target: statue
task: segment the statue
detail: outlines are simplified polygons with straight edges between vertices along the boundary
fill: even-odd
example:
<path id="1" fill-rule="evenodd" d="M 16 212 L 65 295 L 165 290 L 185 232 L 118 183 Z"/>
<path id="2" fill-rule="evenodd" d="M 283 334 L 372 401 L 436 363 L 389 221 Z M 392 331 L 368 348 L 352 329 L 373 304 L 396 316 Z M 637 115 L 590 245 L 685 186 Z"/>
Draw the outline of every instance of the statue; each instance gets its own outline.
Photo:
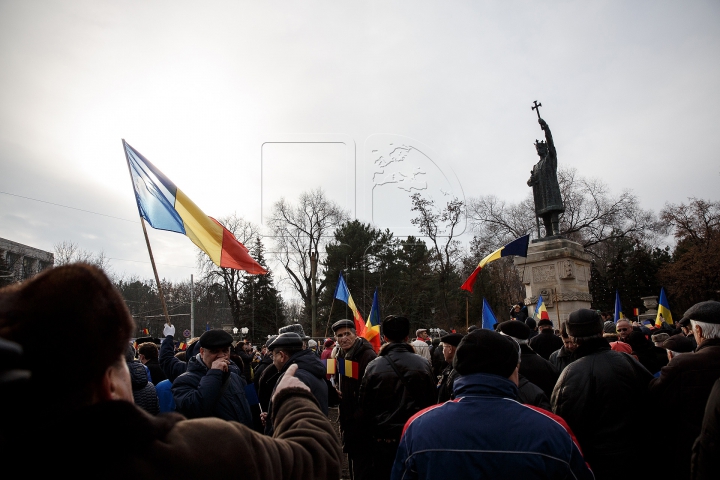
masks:
<path id="1" fill-rule="evenodd" d="M 545 141 L 535 142 L 535 146 L 540 159 L 532 169 L 530 178 L 527 183 L 533 190 L 536 218 L 541 218 L 545 227 L 545 237 L 559 235 L 559 214 L 565 211 L 557 178 L 557 156 L 551 133 L 547 123 L 539 116 L 539 105 L 536 100 L 532 109 L 536 110 L 541 128 L 545 133 L 547 144 Z M 540 230 L 538 221 L 538 237 L 540 237 Z"/>

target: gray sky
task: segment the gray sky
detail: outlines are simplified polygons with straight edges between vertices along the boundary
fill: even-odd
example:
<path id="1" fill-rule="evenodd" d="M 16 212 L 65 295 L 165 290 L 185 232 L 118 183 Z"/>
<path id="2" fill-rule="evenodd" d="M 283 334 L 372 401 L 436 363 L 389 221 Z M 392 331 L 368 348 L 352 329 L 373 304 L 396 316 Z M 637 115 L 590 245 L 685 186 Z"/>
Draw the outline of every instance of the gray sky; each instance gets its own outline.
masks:
<path id="1" fill-rule="evenodd" d="M 717 133 L 720 110 L 720 1 L 481 2 L 374 1 L 352 2 L 19 1 L 1 0 L 0 5 L 0 219 L 0 237 L 52 251 L 55 243 L 69 240 L 90 251 L 104 251 L 116 273 L 152 277 L 121 142 L 122 137 L 158 167 L 210 216 L 221 217 L 232 212 L 258 223 L 281 194 L 292 200 L 302 191 L 319 186 L 356 217 L 403 235 L 411 234 L 408 193 L 421 190 L 441 202 L 449 195 L 468 197 L 491 194 L 515 203 L 528 195 L 527 178 L 537 157 L 532 143 L 542 135 L 530 105 L 537 99 L 555 138 L 560 165 L 576 167 L 582 176 L 601 178 L 616 194 L 630 188 L 646 208 L 659 211 L 666 202 L 685 202 L 689 196 L 720 200 L 720 137 Z M 183 235 L 149 230 L 161 277 L 178 280 L 195 273 L 195 246 Z M 27 197 L 120 218 L 110 218 L 17 197 Z"/>

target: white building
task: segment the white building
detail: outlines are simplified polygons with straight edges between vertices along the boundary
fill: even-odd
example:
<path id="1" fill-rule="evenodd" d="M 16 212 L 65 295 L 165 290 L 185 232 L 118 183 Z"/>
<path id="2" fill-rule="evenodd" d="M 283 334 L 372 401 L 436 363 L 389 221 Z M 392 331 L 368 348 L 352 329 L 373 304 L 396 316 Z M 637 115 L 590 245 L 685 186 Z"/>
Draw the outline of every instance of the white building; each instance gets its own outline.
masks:
<path id="1" fill-rule="evenodd" d="M 41 271 L 54 265 L 54 254 L 32 247 L 2 238 L 0 238 L 0 280 L 5 280 L 3 283 L 19 281 L 29 278 Z"/>

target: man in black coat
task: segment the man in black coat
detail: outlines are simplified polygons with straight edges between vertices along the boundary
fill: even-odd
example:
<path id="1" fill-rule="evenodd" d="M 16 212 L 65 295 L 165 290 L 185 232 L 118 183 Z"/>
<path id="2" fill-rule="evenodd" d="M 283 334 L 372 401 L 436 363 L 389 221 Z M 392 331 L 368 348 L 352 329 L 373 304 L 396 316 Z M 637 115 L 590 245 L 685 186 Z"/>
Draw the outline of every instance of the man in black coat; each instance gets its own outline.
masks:
<path id="1" fill-rule="evenodd" d="M 598 480 L 607 479 L 626 479 L 653 478 L 640 462 L 634 462 L 628 451 L 627 439 L 638 445 L 661 445 L 652 440 L 649 429 L 644 425 L 637 429 L 638 411 L 630 406 L 645 407 L 647 400 L 647 389 L 652 376 L 633 356 L 611 350 L 609 343 L 603 337 L 602 319 L 595 310 L 581 309 L 570 314 L 566 326 L 569 337 L 578 346 L 575 352 L 576 360 L 565 367 L 552 393 L 551 401 L 553 412 L 564 419 L 575 434 L 582 448 L 584 456 Z"/>
<path id="2" fill-rule="evenodd" d="M 436 381 L 429 363 L 422 357 L 416 354 L 412 346 L 408 342 L 410 323 L 407 318 L 399 316 L 389 316 L 383 322 L 382 326 L 385 339 L 388 343 L 382 347 L 377 358 L 368 364 L 361 384 L 359 405 L 363 415 L 363 419 L 372 437 L 371 444 L 366 447 L 374 450 L 372 470 L 376 479 L 389 479 L 403 428 L 408 419 L 419 411 L 436 403 L 437 396 Z"/>
<path id="3" fill-rule="evenodd" d="M 532 383 L 539 386 L 549 399 L 559 375 L 555 367 L 547 360 L 538 355 L 528 344 L 528 338 L 530 333 L 530 329 L 525 323 L 516 321 L 507 321 L 502 323 L 498 327 L 498 332 L 505 335 L 512 337 L 520 344 L 521 350 L 521 361 L 519 369 L 519 373 Z"/>
<path id="4" fill-rule="evenodd" d="M 443 370 L 438 385 L 438 403 L 442 403 L 451 399 L 453 390 L 454 381 L 458 375 L 453 366 L 453 361 L 458 346 L 464 335 L 456 333 L 446 335 L 441 338 L 442 348 L 444 359 L 447 365 Z"/>
<path id="5" fill-rule="evenodd" d="M 561 374 L 564 368 L 574 360 L 574 352 L 577 347 L 577 345 L 568 337 L 565 325 L 561 326 L 561 338 L 563 342 L 563 346 L 551 354 L 549 360 L 557 370 Z"/>
<path id="6" fill-rule="evenodd" d="M 650 384 L 651 405 L 661 405 L 669 411 L 682 412 L 673 422 L 667 422 L 663 427 L 660 440 L 676 447 L 676 454 L 665 459 L 675 479 L 689 478 L 691 451 L 693 443 L 700 433 L 706 404 L 714 383 L 720 376 L 720 301 L 705 301 L 695 305 L 686 311 L 681 323 L 689 319 L 698 346 L 694 353 L 689 353 L 676 356 L 662 369 L 659 377 Z"/>
<path id="7" fill-rule="evenodd" d="M 548 361 L 551 354 L 562 347 L 563 343 L 562 339 L 554 334 L 552 321 L 547 319 L 543 319 L 538 322 L 538 328 L 540 333 L 529 341 L 530 347 L 539 355 Z"/>

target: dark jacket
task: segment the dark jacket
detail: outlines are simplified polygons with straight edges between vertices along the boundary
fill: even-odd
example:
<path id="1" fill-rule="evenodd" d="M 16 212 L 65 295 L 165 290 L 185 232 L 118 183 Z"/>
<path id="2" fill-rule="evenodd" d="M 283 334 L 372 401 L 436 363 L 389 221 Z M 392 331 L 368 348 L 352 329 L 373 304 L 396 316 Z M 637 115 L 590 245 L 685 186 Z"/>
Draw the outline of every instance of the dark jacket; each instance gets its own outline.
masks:
<path id="1" fill-rule="evenodd" d="M 437 402 L 442 403 L 449 400 L 453 398 L 452 396 L 454 381 L 459 376 L 454 369 L 452 365 L 448 365 L 443 371 L 438 385 L 438 397 Z"/>
<path id="2" fill-rule="evenodd" d="M 444 358 L 443 349 L 442 345 L 438 345 L 431 348 L 431 362 L 433 373 L 436 377 L 441 375 L 443 371 L 448 365 Z"/>
<path id="3" fill-rule="evenodd" d="M 527 378 L 531 382 L 540 387 L 549 398 L 557 381 L 559 374 L 555 367 L 547 360 L 541 357 L 526 345 L 521 345 L 521 360 L 519 373 Z"/>
<path id="4" fill-rule="evenodd" d="M 645 478 L 644 474 L 634 470 L 640 466 L 628 461 L 628 445 L 620 439 L 631 439 L 635 445 L 653 445 L 647 428 L 637 428 L 638 414 L 633 405 L 639 408 L 647 403 L 647 387 L 653 375 L 630 355 L 612 350 L 605 338 L 595 338 L 580 345 L 575 352 L 576 359 L 563 370 L 552 394 L 551 401 L 554 412 L 565 420 L 575 434 L 583 450 L 584 455 L 599 480 L 603 478 Z"/>
<path id="5" fill-rule="evenodd" d="M 325 380 L 326 368 L 315 353 L 309 349 L 304 349 L 292 355 L 282 368 L 278 377 L 276 384 L 280 382 L 285 373 L 290 366 L 294 364 L 298 364 L 298 368 L 294 376 L 308 386 L 318 402 L 322 411 L 326 416 L 328 413 L 328 393 L 327 384 Z M 272 406 L 272 400 L 268 409 L 268 415 L 266 422 L 265 433 L 271 436 L 273 431 Z"/>
<path id="6" fill-rule="evenodd" d="M 49 478 L 59 471 L 72 471 L 75 479 L 144 480 L 165 480 L 211 478 L 216 479 L 245 478 L 274 480 L 283 479 L 337 479 L 341 477 L 342 453 L 332 425 L 320 411 L 310 393 L 296 388 L 280 392 L 275 399 L 276 430 L 274 437 L 265 436 L 238 423 L 209 418 L 187 420 L 177 413 L 150 416 L 133 404 L 123 401 L 107 401 L 84 408 L 44 426 L 54 432 L 63 432 L 63 442 L 46 439 L 37 444 L 37 429 L 28 429 L 33 435 L 37 449 L 44 452 L 43 461 L 38 461 L 36 449 L 27 449 L 27 442 L 16 448 L 23 456 L 15 457 L 30 478 Z M 79 445 L 86 459 L 113 458 L 100 472 L 88 464 L 81 466 L 77 464 Z"/>
<path id="7" fill-rule="evenodd" d="M 144 364 L 150 372 L 150 380 L 155 386 L 167 378 L 164 372 L 159 363 L 158 359 L 150 359 Z"/>
<path id="8" fill-rule="evenodd" d="M 166 338 L 162 341 L 159 352 L 159 363 L 168 379 L 172 382 L 180 375 L 186 372 L 188 363 L 182 361 L 175 357 L 173 336 L 166 336 Z M 187 358 L 190 358 L 199 352 L 199 342 L 196 341 L 186 350 Z"/>
<path id="9" fill-rule="evenodd" d="M 720 339 L 711 339 L 703 342 L 694 353 L 683 354 L 675 357 L 662 369 L 659 377 L 650 384 L 651 405 L 661 405 L 669 411 L 678 413 L 673 422 L 666 422 L 660 434 L 663 442 L 672 439 L 672 444 L 676 446 L 676 455 L 666 460 L 675 468 L 673 474 L 678 478 L 688 478 L 692 445 L 700 434 L 705 407 L 715 382 L 720 376 Z"/>
<path id="10" fill-rule="evenodd" d="M 552 408 L 549 399 L 542 390 L 538 386 L 527 380 L 523 375 L 519 375 L 518 392 L 517 400 L 521 403 L 538 407 L 551 412 Z"/>
<path id="11" fill-rule="evenodd" d="M 551 354 L 563 346 L 563 339 L 555 335 L 552 329 L 548 328 L 543 330 L 536 336 L 529 341 L 530 347 L 539 355 L 546 360 L 548 360 Z"/>
<path id="12" fill-rule="evenodd" d="M 455 383 L 455 401 L 425 409 L 407 423 L 400 442 L 392 474 L 392 480 L 429 479 L 592 479 L 592 474 L 584 462 L 582 453 L 565 423 L 551 413 L 520 404 L 515 400 L 517 389 L 514 383 L 498 375 L 477 373 L 459 377 Z"/>
<path id="13" fill-rule="evenodd" d="M 342 376 L 335 374 L 335 385 L 338 385 L 342 396 L 339 406 L 339 418 L 344 452 L 351 453 L 367 448 L 367 440 L 369 435 L 365 427 L 362 423 L 362 414 L 359 407 L 360 384 L 364 375 L 367 365 L 377 356 L 372 346 L 366 339 L 358 337 L 355 344 L 351 349 L 351 356 L 338 357 L 338 360 L 350 360 L 358 363 L 358 379 Z"/>
<path id="14" fill-rule="evenodd" d="M 704 414 L 701 433 L 693 444 L 691 466 L 691 478 L 694 480 L 708 480 L 715 479 L 720 471 L 720 377 L 714 384 L 707 402 Z"/>
<path id="15" fill-rule="evenodd" d="M 573 353 L 567 350 L 564 345 L 562 347 L 551 354 L 549 358 L 550 363 L 554 366 L 560 374 L 568 364 L 569 365 L 574 359 Z"/>
<path id="16" fill-rule="evenodd" d="M 152 383 L 148 381 L 147 372 L 142 363 L 137 360 L 127 363 L 130 373 L 133 395 L 136 404 L 144 410 L 151 414 L 155 415 L 159 413 L 159 401 L 157 396 L 155 387 Z"/>
<path id="17" fill-rule="evenodd" d="M 268 366 L 272 365 L 272 356 L 269 354 L 262 356 L 260 362 L 255 366 L 254 371 L 253 382 L 257 391 L 259 392 L 259 388 L 260 378 L 263 372 Z"/>
<path id="18" fill-rule="evenodd" d="M 369 363 L 362 380 L 359 403 L 363 416 L 373 438 L 382 439 L 399 440 L 406 421 L 417 412 L 436 403 L 437 397 L 436 383 L 430 364 L 422 357 L 415 354 L 412 346 L 407 343 L 387 343 L 380 351 L 378 358 Z M 391 366 L 392 361 L 397 371 Z"/>
<path id="19" fill-rule="evenodd" d="M 263 371 L 259 378 L 256 378 L 257 382 L 257 392 L 261 408 L 263 412 L 268 412 L 271 396 L 280 375 L 274 364 L 270 363 Z"/>
<path id="20" fill-rule="evenodd" d="M 172 390 L 176 405 L 176 410 L 189 418 L 210 417 L 216 417 L 226 420 L 234 420 L 253 428 L 252 416 L 245 393 L 246 384 L 237 365 L 231 362 L 229 368 L 229 372 L 223 372 L 218 369 L 210 369 L 203 363 L 198 354 L 189 360 L 187 371 L 175 379 L 172 386 Z"/>

